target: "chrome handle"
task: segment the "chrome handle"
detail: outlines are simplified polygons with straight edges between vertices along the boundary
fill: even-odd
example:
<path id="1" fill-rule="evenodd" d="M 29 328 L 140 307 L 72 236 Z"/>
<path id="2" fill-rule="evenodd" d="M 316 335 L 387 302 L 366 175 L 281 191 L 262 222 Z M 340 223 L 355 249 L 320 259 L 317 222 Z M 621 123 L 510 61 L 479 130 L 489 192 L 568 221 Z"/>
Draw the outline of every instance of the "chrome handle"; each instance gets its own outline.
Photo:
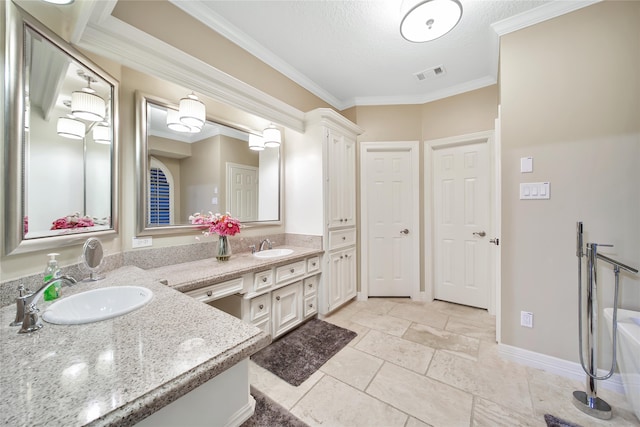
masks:
<path id="1" fill-rule="evenodd" d="M 262 304 L 261 305 L 260 303 L 259 308 L 261 311 L 264 307 L 264 305 Z"/>
<path id="2" fill-rule="evenodd" d="M 263 282 L 267 282 L 267 277 L 263 277 L 262 280 Z"/>
<path id="3" fill-rule="evenodd" d="M 277 296 L 276 299 L 278 301 L 280 301 L 281 297 L 279 296 Z"/>
<path id="4" fill-rule="evenodd" d="M 295 271 L 296 270 L 292 268 L 291 270 L 290 268 L 290 273 L 294 273 Z"/>
<path id="5" fill-rule="evenodd" d="M 474 237 L 475 236 L 484 237 L 486 236 L 486 232 L 485 231 L 482 231 L 478 232 L 473 232 Z"/>
<path id="6" fill-rule="evenodd" d="M 209 297 L 211 297 L 213 292 L 211 290 L 207 292 L 206 295 Z"/>
<path id="7" fill-rule="evenodd" d="M 401 230 L 400 233 L 403 234 L 407 235 L 409 234 L 409 230 L 405 228 L 406 229 Z"/>

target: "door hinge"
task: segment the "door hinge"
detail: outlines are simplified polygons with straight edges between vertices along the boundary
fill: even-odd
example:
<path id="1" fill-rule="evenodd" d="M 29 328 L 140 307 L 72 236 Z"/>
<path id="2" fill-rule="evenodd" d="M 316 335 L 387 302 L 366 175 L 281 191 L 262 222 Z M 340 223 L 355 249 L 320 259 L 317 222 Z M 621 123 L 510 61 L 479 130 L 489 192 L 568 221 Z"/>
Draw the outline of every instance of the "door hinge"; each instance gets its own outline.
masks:
<path id="1" fill-rule="evenodd" d="M 490 243 L 492 243 L 496 245 L 497 247 L 499 244 L 499 238 L 493 238 L 495 239 L 490 239 Z"/>

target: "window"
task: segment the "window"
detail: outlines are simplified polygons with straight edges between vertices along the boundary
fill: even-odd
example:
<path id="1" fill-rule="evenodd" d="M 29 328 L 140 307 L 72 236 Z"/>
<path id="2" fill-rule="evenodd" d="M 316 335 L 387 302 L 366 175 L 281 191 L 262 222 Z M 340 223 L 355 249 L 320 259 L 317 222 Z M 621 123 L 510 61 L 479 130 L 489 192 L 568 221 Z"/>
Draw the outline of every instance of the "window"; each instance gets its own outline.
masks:
<path id="1" fill-rule="evenodd" d="M 149 200 L 150 202 L 148 223 L 152 225 L 170 224 L 170 186 L 164 173 L 160 168 L 151 167 L 150 176 Z"/>

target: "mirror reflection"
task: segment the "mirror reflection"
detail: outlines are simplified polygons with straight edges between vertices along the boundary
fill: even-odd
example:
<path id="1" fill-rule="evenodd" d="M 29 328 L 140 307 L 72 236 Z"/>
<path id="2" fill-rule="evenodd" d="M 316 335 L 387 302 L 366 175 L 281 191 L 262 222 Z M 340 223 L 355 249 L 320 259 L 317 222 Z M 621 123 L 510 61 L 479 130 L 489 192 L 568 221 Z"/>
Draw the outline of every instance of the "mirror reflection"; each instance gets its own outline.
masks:
<path id="1" fill-rule="evenodd" d="M 146 173 L 144 211 L 144 230 L 191 224 L 188 217 L 197 212 L 230 213 L 244 223 L 278 221 L 280 216 L 280 148 L 274 144 L 266 145 L 262 134 L 252 133 L 209 120 L 199 129 L 182 129 L 174 123 L 180 107 L 144 96 L 144 117 L 140 126 L 144 127 L 146 138 L 143 157 L 146 161 Z"/>
<path id="2" fill-rule="evenodd" d="M 112 137 L 113 85 L 80 62 L 32 28 L 25 26 L 24 39 L 24 91 L 25 97 L 24 142 L 25 146 L 24 191 L 24 239 L 31 239 L 71 233 L 112 229 Z"/>

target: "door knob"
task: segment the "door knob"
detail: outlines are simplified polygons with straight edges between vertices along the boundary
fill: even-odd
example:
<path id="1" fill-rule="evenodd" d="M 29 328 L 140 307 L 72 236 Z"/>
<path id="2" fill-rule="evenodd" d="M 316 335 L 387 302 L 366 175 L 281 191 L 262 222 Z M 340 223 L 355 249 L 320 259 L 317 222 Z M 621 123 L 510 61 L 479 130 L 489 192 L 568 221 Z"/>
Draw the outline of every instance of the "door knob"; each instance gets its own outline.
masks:
<path id="1" fill-rule="evenodd" d="M 405 228 L 406 229 L 401 230 L 400 233 L 403 234 L 407 235 L 409 234 L 409 230 Z"/>
<path id="2" fill-rule="evenodd" d="M 474 232 L 473 235 L 477 236 L 482 237 L 486 236 L 486 232 L 485 231 L 482 231 L 478 232 Z"/>

